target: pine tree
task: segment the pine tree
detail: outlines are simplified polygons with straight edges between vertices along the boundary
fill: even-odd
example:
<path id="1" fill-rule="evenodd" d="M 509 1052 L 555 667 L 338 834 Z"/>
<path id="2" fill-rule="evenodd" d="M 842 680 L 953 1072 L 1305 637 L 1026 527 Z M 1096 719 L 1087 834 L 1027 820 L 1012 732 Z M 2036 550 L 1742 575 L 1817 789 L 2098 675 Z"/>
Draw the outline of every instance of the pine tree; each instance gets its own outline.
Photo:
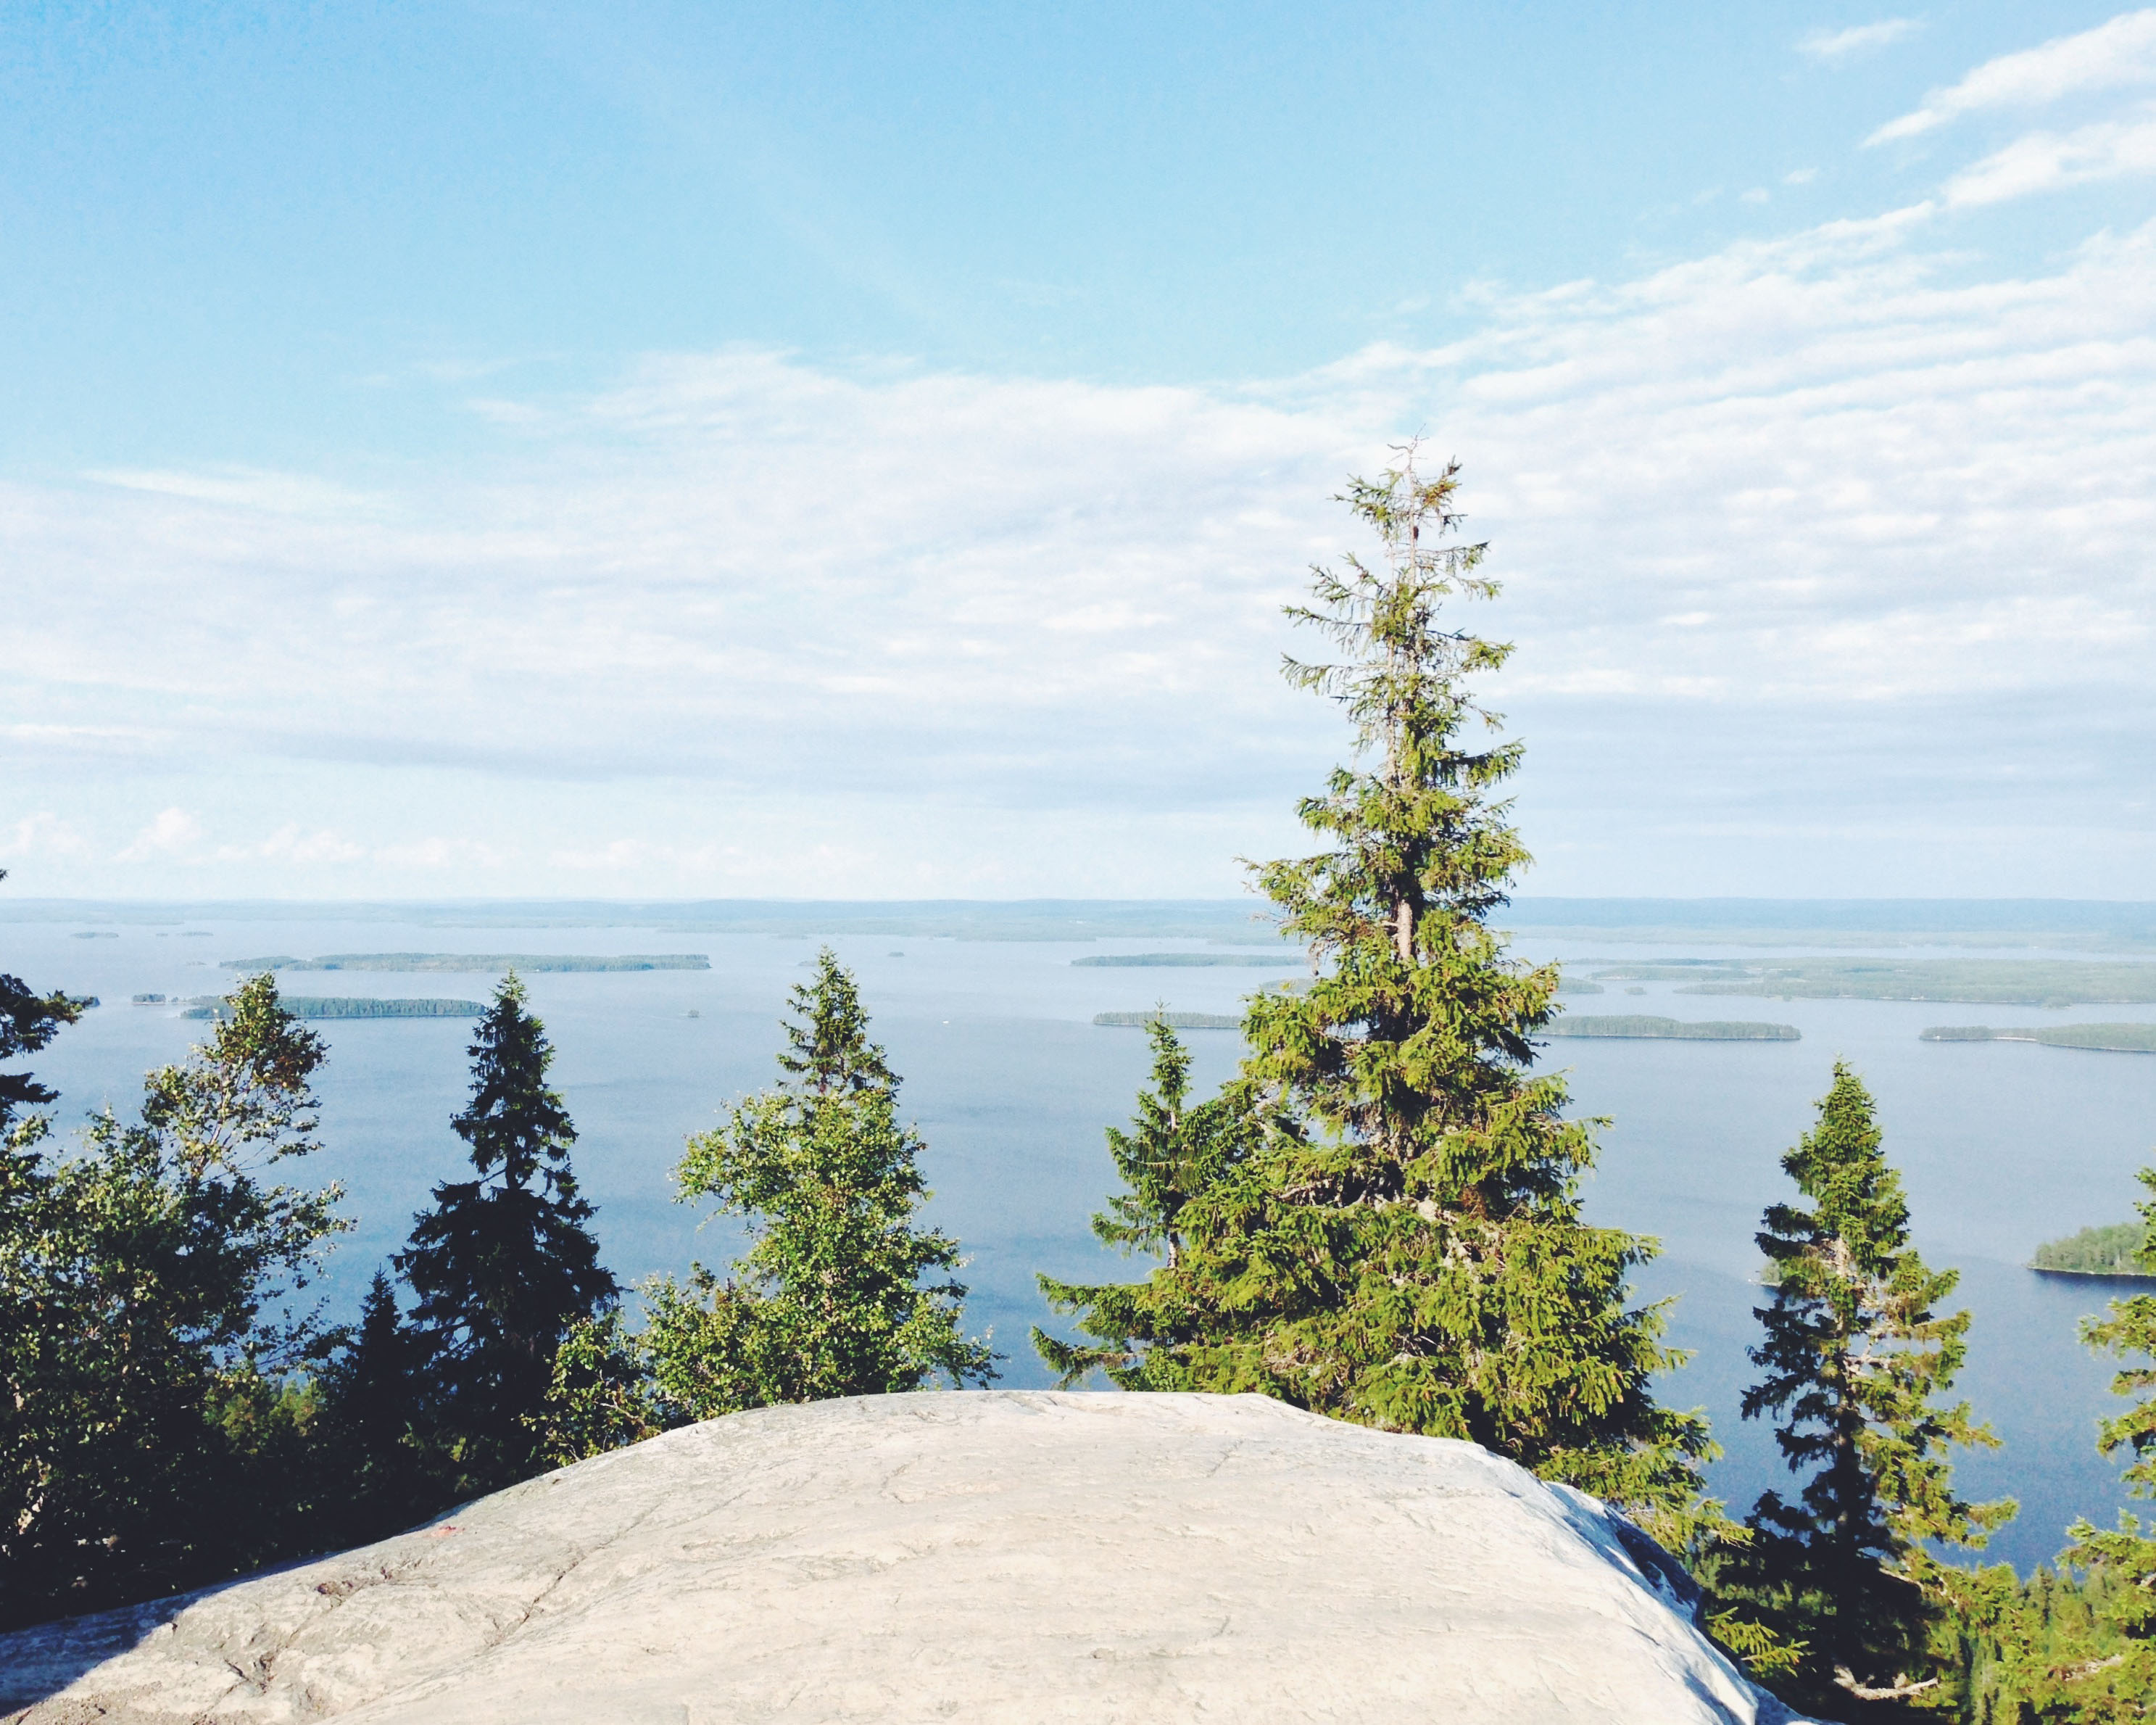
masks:
<path id="1" fill-rule="evenodd" d="M 1940 1406 L 1965 1358 L 1969 1313 L 1938 1312 L 1958 1282 L 1955 1271 L 1931 1271 L 1909 1243 L 1909 1214 L 1898 1173 L 1886 1162 L 1871 1096 L 1851 1070 L 1838 1062 L 1815 1126 L 1783 1160 L 1810 1209 L 1779 1203 L 1767 1209 L 1758 1244 L 1768 1258 L 1773 1299 L 1758 1312 L 1765 1335 L 1750 1355 L 1765 1374 L 1743 1397 L 1743 1417 L 1778 1416 L 1777 1442 L 1791 1471 L 1810 1475 L 1794 1504 L 1768 1491 L 1748 1519 L 1753 1539 L 1728 1559 L 1717 1590 L 1753 1608 L 1774 1629 L 1807 1649 L 1789 1686 L 1803 1702 L 1847 1712 L 1856 1702 L 1901 1700 L 1935 1686 L 1929 1639 L 1961 1600 L 1966 1574 L 1942 1564 L 1926 1548 L 1933 1543 L 1975 1548 L 2015 1511 L 2011 1501 L 1973 1505 L 1954 1493 L 1948 1450 L 1998 1442 L 1964 1403 Z"/>
<path id="2" fill-rule="evenodd" d="M 1041 1275 L 1036 1281 L 1053 1310 L 1078 1315 L 1077 1328 L 1091 1343 L 1068 1343 L 1035 1327 L 1032 1343 L 1065 1389 L 1098 1370 L 1126 1391 L 1190 1388 L 1178 1349 L 1202 1334 L 1203 1315 L 1188 1307 L 1180 1278 L 1185 1209 L 1247 1156 L 1258 1137 L 1240 1092 L 1194 1104 L 1188 1096 L 1189 1055 L 1166 1019 L 1158 1016 L 1147 1026 L 1154 1057 L 1149 1091 L 1141 1091 L 1130 1132 L 1107 1128 L 1107 1147 L 1123 1188 L 1091 1221 L 1095 1236 L 1124 1252 L 1156 1255 L 1167 1273 L 1137 1283 L 1073 1284 Z"/>
<path id="3" fill-rule="evenodd" d="M 680 1201 L 716 1199 L 721 1213 L 749 1217 L 752 1245 L 726 1281 L 698 1264 L 685 1286 L 665 1278 L 645 1288 L 650 1318 L 641 1341 L 663 1398 L 700 1420 L 757 1405 L 917 1389 L 938 1379 L 958 1388 L 993 1378 L 993 1354 L 960 1330 L 966 1287 L 948 1276 L 961 1263 L 957 1243 L 944 1232 L 917 1227 L 914 1214 L 928 1197 L 918 1166 L 921 1140 L 896 1117 L 898 1080 L 872 1042 L 854 980 L 828 948 L 819 953 L 815 979 L 793 990 L 781 1084 L 736 1105 L 721 1128 L 691 1139 L 676 1174 Z"/>
<path id="4" fill-rule="evenodd" d="M 611 1307 L 619 1294 L 589 1228 L 595 1209 L 580 1196 L 569 1160 L 577 1132 L 560 1097 L 545 1082 L 554 1053 L 513 972 L 499 987 L 470 1050 L 473 1062 L 472 1099 L 451 1127 L 468 1143 L 477 1179 L 437 1185 L 433 1209 L 417 1216 L 408 1245 L 394 1261 L 416 1296 L 413 1319 L 429 1348 L 432 1438 L 463 1491 L 488 1491 L 526 1476 L 541 1464 L 532 1420 L 542 1410 L 558 1348 L 573 1325 Z"/>
<path id="5" fill-rule="evenodd" d="M 1468 732 L 1501 723 L 1475 702 L 1471 681 L 1503 665 L 1510 649 L 1440 620 L 1446 600 L 1493 597 L 1497 585 L 1479 572 L 1486 547 L 1457 542 L 1456 465 L 1432 480 L 1417 471 L 1412 448 L 1377 484 L 1355 480 L 1342 501 L 1378 538 L 1381 557 L 1313 570 L 1314 604 L 1289 613 L 1337 644 L 1338 663 L 1286 665 L 1291 682 L 1335 698 L 1353 725 L 1358 767 L 1341 768 L 1298 812 L 1325 849 L 1256 870 L 1286 934 L 1309 947 L 1315 975 L 1295 990 L 1255 996 L 1245 1016 L 1246 1057 L 1233 1103 L 1255 1143 L 1181 1209 L 1178 1262 L 1155 1273 L 1157 1307 L 1178 1313 L 1176 1340 L 1148 1353 L 1147 1376 L 1215 1391 L 1254 1391 L 1380 1429 L 1466 1438 L 1620 1504 L 1678 1543 L 1718 1522 L 1700 1495 L 1700 1461 L 1712 1452 L 1703 1418 L 1657 1407 L 1650 1379 L 1682 1358 L 1661 1343 L 1661 1309 L 1627 1306 L 1628 1276 L 1655 1251 L 1652 1241 L 1583 1222 L 1578 1183 L 1594 1157 L 1589 1125 L 1565 1118 L 1563 1081 L 1532 1073 L 1536 1034 L 1552 1018 L 1558 971 L 1513 962 L 1487 921 L 1528 857 L 1493 793 L 1521 762 L 1517 741 L 1472 747 Z"/>

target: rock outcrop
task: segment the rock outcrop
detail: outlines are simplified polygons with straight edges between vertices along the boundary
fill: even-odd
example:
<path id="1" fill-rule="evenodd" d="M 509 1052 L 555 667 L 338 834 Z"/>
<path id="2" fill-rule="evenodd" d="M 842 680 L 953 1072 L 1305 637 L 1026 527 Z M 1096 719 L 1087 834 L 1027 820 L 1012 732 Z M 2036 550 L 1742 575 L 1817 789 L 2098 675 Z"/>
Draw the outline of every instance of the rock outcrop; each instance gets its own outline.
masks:
<path id="1" fill-rule="evenodd" d="M 1694 1628 L 1682 1575 L 1622 1520 L 1466 1443 L 1374 1434 L 1249 1396 L 977 1393 L 893 1396 L 759 1410 L 696 1426 L 519 1485 L 394 1539 L 200 1594 L 0 1636 L 0 1706 L 17 1722 L 156 1725 L 333 1719 L 355 1725 L 528 1725 L 756 1721 L 1296 1722 L 1781 1725 L 1789 1712 L 1752 1688 Z"/>

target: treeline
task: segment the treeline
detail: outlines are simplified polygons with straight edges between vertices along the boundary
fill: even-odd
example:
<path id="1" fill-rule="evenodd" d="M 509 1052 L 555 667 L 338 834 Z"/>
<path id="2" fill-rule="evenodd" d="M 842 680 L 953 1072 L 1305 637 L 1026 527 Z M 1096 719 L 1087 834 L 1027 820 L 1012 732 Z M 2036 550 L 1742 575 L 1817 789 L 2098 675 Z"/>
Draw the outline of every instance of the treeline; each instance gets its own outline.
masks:
<path id="1" fill-rule="evenodd" d="M 1424 476 L 1410 459 L 1345 498 L 1381 553 L 1314 572 L 1312 603 L 1293 611 L 1336 650 L 1288 674 L 1344 710 L 1358 758 L 1299 807 L 1314 849 L 1256 870 L 1283 932 L 1313 960 L 1306 982 L 1249 1000 L 1240 1068 L 1215 1096 L 1191 1094 L 1188 1055 L 1169 1023 L 1152 1024 L 1153 1070 L 1128 1127 L 1107 1134 L 1122 1187 L 1093 1224 L 1102 1241 L 1151 1261 L 1132 1281 L 1040 1284 L 1070 1332 L 1032 1339 L 1063 1384 L 1262 1394 L 1373 1429 L 1466 1439 L 1614 1503 L 1686 1560 L 1708 1588 L 1708 1629 L 1797 1706 L 1845 1722 L 1942 1715 L 1988 1724 L 2140 1718 L 2156 1701 L 2156 1528 L 2075 1527 L 2059 1568 L 2030 1580 L 1961 1561 L 2014 1512 L 1956 1490 L 1953 1452 L 1997 1441 L 1953 1389 L 1968 1343 L 1953 1274 L 1923 1262 L 1863 1083 L 1840 1065 L 1756 1236 L 1768 1264 L 1743 1416 L 1772 1424 L 1792 1479 L 1737 1517 L 1704 1486 L 1716 1449 L 1703 1414 L 1663 1405 L 1655 1384 L 1686 1358 L 1666 1343 L 1666 1309 L 1630 1292 L 1656 1241 L 1586 1221 L 1580 1194 L 1596 1139 L 1536 1054 L 1557 1010 L 1558 968 L 1515 961 L 1488 921 L 1527 858 L 1500 793 L 1522 759 L 1471 691 L 1510 651 L 1440 618 L 1447 603 L 1496 593 L 1455 512 L 1455 470 Z M 921 1148 L 850 978 L 827 951 L 792 999 L 779 1080 L 685 1147 L 676 1194 L 748 1219 L 750 1246 L 736 1263 L 645 1284 L 633 1318 L 599 1256 L 570 1164 L 575 1128 L 546 1079 L 552 1050 L 512 976 L 479 1024 L 470 1101 L 452 1124 L 469 1150 L 470 1178 L 443 1182 L 349 1328 L 328 1327 L 303 1292 L 339 1228 L 336 1192 L 272 1183 L 313 1145 L 311 1081 L 322 1050 L 257 977 L 190 1060 L 151 1076 L 138 1122 L 100 1117 L 70 1156 L 49 1147 L 46 1091 L 12 1076 L 0 1235 L 8 1317 L 0 1608 L 12 1621 L 145 1594 L 386 1532 L 513 1479 L 692 1420 L 767 1404 L 992 1381 L 997 1358 L 963 1330 L 958 1242 L 919 1223 Z M 2114 1303 L 2088 1339 L 2124 1357 L 2130 1407 L 2101 1435 L 2136 1492 L 2156 1496 L 2156 1296 Z M 76 1007 L 6 978 L 0 1056 L 43 1048 Z"/>

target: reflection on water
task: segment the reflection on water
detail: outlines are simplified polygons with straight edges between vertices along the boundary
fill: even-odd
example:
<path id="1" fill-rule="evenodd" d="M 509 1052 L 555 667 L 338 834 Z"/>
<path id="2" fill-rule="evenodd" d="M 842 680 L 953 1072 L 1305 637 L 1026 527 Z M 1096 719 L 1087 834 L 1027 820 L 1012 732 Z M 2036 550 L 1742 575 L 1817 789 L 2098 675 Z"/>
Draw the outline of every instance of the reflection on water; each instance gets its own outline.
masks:
<path id="1" fill-rule="evenodd" d="M 2020 1497 L 2024 1512 L 1996 1548 L 2024 1566 L 2051 1556 L 2075 1513 L 2107 1522 L 2118 1502 L 2114 1468 L 2092 1450 L 2110 1368 L 2077 1346 L 2075 1325 L 2109 1296 L 2107 1286 L 2042 1278 L 2019 1267 L 2040 1240 L 2133 1214 L 2134 1169 L 2156 1152 L 2156 1059 L 2010 1044 L 1921 1044 L 1917 1032 L 1967 1009 L 1867 1002 L 1701 999 L 1653 982 L 1623 1009 L 1683 1018 L 1768 1016 L 1802 1029 L 1800 1044 L 1560 1041 L 1548 1057 L 1570 1073 L 1578 1111 L 1611 1120 L 1588 1201 L 1594 1219 L 1659 1235 L 1666 1254 L 1641 1279 L 1644 1295 L 1676 1295 L 1672 1336 L 1697 1357 L 1667 1388 L 1671 1400 L 1707 1406 L 1727 1454 L 1715 1483 L 1738 1509 L 1783 1476 L 1767 1433 L 1738 1419 L 1759 1257 L 1752 1239 L 1763 1206 L 1784 1192 L 1777 1158 L 1804 1127 L 1837 1055 L 1854 1063 L 1878 1100 L 1890 1157 L 1905 1173 L 1919 1245 L 1934 1263 L 1958 1266 L 1976 1322 L 1964 1388 L 2006 1446 L 1961 1464 L 1967 1491 Z M 121 927 L 115 939 L 76 940 L 68 924 L 0 923 L 0 968 L 107 1001 L 34 1062 L 63 1095 L 63 1123 L 106 1102 L 131 1110 L 144 1070 L 179 1054 L 201 1028 L 131 994 L 201 995 L 228 981 L 215 961 L 255 953 L 367 951 L 707 952 L 711 972 L 536 974 L 527 982 L 560 1052 L 555 1074 L 583 1133 L 575 1165 L 594 1202 L 608 1263 L 626 1281 L 729 1254 L 734 1237 L 670 1202 L 669 1170 L 686 1134 L 708 1127 L 725 1100 L 771 1081 L 780 1009 L 812 943 L 768 936 L 664 934 L 637 927 L 512 929 L 197 920 L 184 927 Z M 973 1325 L 993 1325 L 1011 1385 L 1045 1382 L 1024 1337 L 1042 1313 L 1032 1276 L 1123 1274 L 1087 1230 L 1110 1175 L 1101 1128 L 1123 1119 L 1149 1063 L 1142 1034 L 1091 1025 L 1095 1013 L 1152 1005 L 1224 1013 L 1262 977 L 1250 969 L 1073 968 L 1075 956 L 1190 944 L 1152 939 L 1089 944 L 892 938 L 888 932 L 839 937 L 928 1145 L 934 1214 L 968 1250 Z M 456 1176 L 463 1149 L 446 1125 L 464 1099 L 468 1026 L 453 1020 L 328 1022 L 321 1177 L 342 1179 L 358 1228 L 340 1245 L 326 1286 L 333 1311 L 347 1312 L 435 1181 Z M 348 972 L 288 978 L 291 993 L 476 995 L 483 977 Z M 1986 1007 L 1993 1025 L 2156 1017 L 2117 1006 L 2061 1012 Z M 1232 1034 L 1191 1033 L 1198 1085 L 1226 1076 L 1238 1050 Z M 1599 938 L 1590 952 L 1522 942 L 1530 956 L 1650 956 Z"/>

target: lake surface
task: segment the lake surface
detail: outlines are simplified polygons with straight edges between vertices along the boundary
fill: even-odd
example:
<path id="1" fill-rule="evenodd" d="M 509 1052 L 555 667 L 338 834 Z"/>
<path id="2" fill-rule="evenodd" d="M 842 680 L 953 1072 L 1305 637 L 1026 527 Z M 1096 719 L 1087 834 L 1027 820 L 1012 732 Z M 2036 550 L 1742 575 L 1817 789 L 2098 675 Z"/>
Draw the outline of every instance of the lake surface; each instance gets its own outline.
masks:
<path id="1" fill-rule="evenodd" d="M 2107 1522 L 2123 1500 L 2092 1440 L 2112 1368 L 2078 1346 L 2076 1326 L 2116 1290 L 2021 1269 L 2036 1244 L 2091 1224 L 2131 1219 L 2137 1168 L 2156 1158 L 2156 1057 L 2002 1044 L 1922 1044 L 1917 1032 L 1935 1023 L 2039 1024 L 2156 1019 L 2156 1008 L 2027 1009 L 1681 996 L 1657 982 L 1569 1000 L 1572 1011 L 1774 1019 L 1801 1029 L 1799 1044 L 1559 1040 L 1547 1059 L 1569 1073 L 1577 1111 L 1609 1119 L 1589 1195 L 1593 1219 L 1659 1236 L 1665 1253 L 1640 1278 L 1643 1296 L 1676 1296 L 1671 1337 L 1697 1355 L 1663 1389 L 1672 1404 L 1707 1407 L 1725 1450 L 1714 1485 L 1741 1513 L 1764 1486 L 1785 1481 L 1767 1431 L 1738 1417 L 1753 1339 L 1759 1212 L 1788 1193 L 1778 1158 L 1808 1124 L 1837 1056 L 1851 1060 L 1878 1099 L 1890 1158 L 1905 1175 L 1918 1244 L 1933 1265 L 1957 1267 L 1975 1324 L 1962 1388 L 2005 1445 L 1963 1457 L 1958 1478 L 1970 1496 L 2015 1495 L 2024 1508 L 1994 1549 L 2025 1568 L 2051 1556 L 2076 1514 Z M 530 995 L 559 1052 L 553 1074 L 582 1132 L 574 1166 L 598 1212 L 605 1260 L 624 1281 L 729 1257 L 739 1235 L 672 1202 L 670 1173 L 686 1135 L 712 1127 L 727 1100 L 773 1081 L 782 1009 L 817 943 L 807 937 L 612 927 L 275 919 L 138 923 L 0 922 L 0 968 L 105 1001 L 32 1064 L 58 1090 L 64 1129 L 104 1104 L 131 1113 L 145 1070 L 177 1057 L 207 1028 L 167 1007 L 128 1005 L 131 993 L 208 994 L 230 985 L 223 959 L 351 952 L 707 952 L 711 971 L 531 974 Z M 1150 1063 L 1142 1032 L 1092 1026 L 1095 1012 L 1152 1006 L 1232 1013 L 1263 969 L 1074 968 L 1075 957 L 1197 947 L 1178 940 L 988 941 L 839 932 L 830 942 L 854 972 L 927 1146 L 932 1218 L 964 1242 L 974 1327 L 993 1327 L 1007 1385 L 1046 1383 L 1026 1334 L 1045 1318 L 1034 1275 L 1105 1279 L 1137 1272 L 1095 1243 L 1086 1224 L 1111 1181 L 1101 1129 L 1125 1120 Z M 321 1079 L 324 1146 L 312 1178 L 343 1181 L 356 1229 L 338 1245 L 324 1291 L 343 1317 L 439 1181 L 460 1176 L 465 1149 L 447 1127 L 467 1091 L 468 1020 L 395 1019 L 318 1023 L 331 1053 Z M 290 973 L 287 993 L 485 998 L 485 974 Z M 1666 962 L 1676 948 L 1523 936 L 1525 957 Z M 1226 1077 L 1240 1050 L 1233 1033 L 1189 1032 L 1198 1085 Z M 1760 958 L 1772 949 L 1686 946 L 1681 957 Z"/>

